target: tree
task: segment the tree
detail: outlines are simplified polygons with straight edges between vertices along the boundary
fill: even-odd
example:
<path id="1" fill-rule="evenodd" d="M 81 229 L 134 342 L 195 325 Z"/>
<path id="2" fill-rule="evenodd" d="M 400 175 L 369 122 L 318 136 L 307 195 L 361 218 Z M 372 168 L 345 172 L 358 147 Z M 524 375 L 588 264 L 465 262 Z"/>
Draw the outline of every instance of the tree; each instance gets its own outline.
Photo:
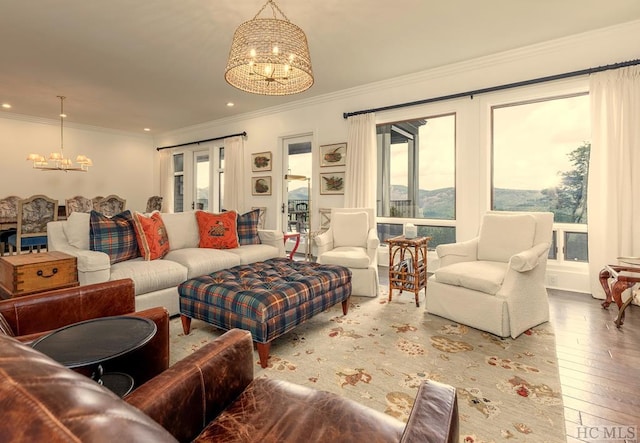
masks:
<path id="1" fill-rule="evenodd" d="M 584 142 L 581 146 L 568 154 L 570 160 L 573 166 L 572 170 L 558 173 L 562 178 L 561 182 L 557 189 L 556 202 L 555 207 L 556 221 L 563 222 L 587 224 L 587 190 L 590 150 L 591 145 L 590 142 Z"/>

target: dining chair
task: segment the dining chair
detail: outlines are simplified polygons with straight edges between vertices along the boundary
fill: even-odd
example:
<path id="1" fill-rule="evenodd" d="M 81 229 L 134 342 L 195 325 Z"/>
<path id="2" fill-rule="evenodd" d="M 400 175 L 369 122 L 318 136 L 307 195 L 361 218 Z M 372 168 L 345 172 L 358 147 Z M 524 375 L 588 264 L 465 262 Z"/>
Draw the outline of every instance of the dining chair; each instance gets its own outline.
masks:
<path id="1" fill-rule="evenodd" d="M 163 197 L 161 196 L 152 196 L 148 198 L 146 206 L 146 213 L 150 213 L 154 211 L 160 211 L 160 213 L 162 209 Z"/>
<path id="2" fill-rule="evenodd" d="M 101 196 L 94 196 L 96 197 L 92 198 L 92 204 L 93 210 L 98 211 L 99 211 L 99 202 L 105 197 Z"/>
<path id="3" fill-rule="evenodd" d="M 72 212 L 78 212 L 89 213 L 93 208 L 93 204 L 92 200 L 86 197 L 80 196 L 75 196 L 65 200 L 65 214 L 67 218 L 69 217 Z"/>
<path id="4" fill-rule="evenodd" d="M 25 199 L 18 200 L 17 225 L 16 233 L 9 236 L 8 241 L 10 255 L 15 251 L 19 254 L 24 247 L 28 247 L 31 253 L 35 247 L 39 253 L 43 246 L 47 247 L 47 223 L 57 220 L 58 214 L 58 200 L 50 198 L 44 195 L 35 195 Z"/>
<path id="5" fill-rule="evenodd" d="M 9 236 L 16 232 L 17 224 L 18 201 L 22 198 L 17 196 L 11 196 L 0 199 L 0 256 L 7 252 L 8 243 L 7 242 Z"/>
<path id="6" fill-rule="evenodd" d="M 98 207 L 97 211 L 108 217 L 111 217 L 124 211 L 126 206 L 126 200 L 116 195 L 110 195 L 105 197 L 98 202 Z"/>

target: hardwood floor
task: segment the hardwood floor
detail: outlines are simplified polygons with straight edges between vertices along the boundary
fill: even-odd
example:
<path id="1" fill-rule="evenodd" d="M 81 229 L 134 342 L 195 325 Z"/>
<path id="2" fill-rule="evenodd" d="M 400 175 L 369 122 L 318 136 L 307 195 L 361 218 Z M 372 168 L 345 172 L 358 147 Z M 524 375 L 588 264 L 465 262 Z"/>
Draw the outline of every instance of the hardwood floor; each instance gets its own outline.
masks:
<path id="1" fill-rule="evenodd" d="M 628 440 L 628 443 L 636 443 L 640 438 L 640 306 L 629 306 L 626 311 L 625 324 L 618 330 L 614 323 L 618 308 L 614 303 L 606 311 L 600 306 L 601 300 L 594 299 L 590 295 L 549 289 L 550 320 L 555 330 L 558 361 L 565 411 L 567 443 L 587 442 L 594 443 L 596 439 L 585 436 L 586 429 L 579 427 L 610 426 L 636 426 L 635 440 Z M 380 284 L 388 285 L 388 269 L 379 267 Z M 625 440 L 607 440 L 618 442 Z"/>
<path id="2" fill-rule="evenodd" d="M 614 304 L 605 311 L 600 305 L 601 301 L 594 299 L 589 295 L 553 290 L 549 290 L 551 322 L 555 329 L 558 360 L 565 410 L 567 442 L 591 442 L 582 426 L 634 426 L 640 432 L 640 342 L 640 306 L 630 306 L 626 311 L 625 324 L 618 330 L 614 323 L 618 308 Z M 636 434 L 635 438 L 634 442 L 640 437 Z"/>

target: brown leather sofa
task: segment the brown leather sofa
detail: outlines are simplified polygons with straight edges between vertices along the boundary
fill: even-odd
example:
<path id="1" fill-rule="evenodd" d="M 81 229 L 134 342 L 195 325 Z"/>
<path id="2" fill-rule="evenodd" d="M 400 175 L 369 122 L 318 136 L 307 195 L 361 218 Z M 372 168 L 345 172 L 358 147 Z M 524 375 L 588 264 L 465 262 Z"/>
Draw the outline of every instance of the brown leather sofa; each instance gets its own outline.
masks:
<path id="1" fill-rule="evenodd" d="M 453 443 L 458 441 L 458 417 L 455 388 L 429 381 L 420 387 L 407 426 L 391 417 L 334 394 L 267 378 L 252 379 L 255 360 L 250 332 L 235 329 L 228 332 L 150 380 L 122 400 L 84 376 L 65 368 L 43 355 L 8 336 L 0 335 L 0 413 L 4 418 L 0 423 L 0 442 L 38 441 L 59 442 L 75 441 L 90 442 L 164 442 L 187 441 L 224 443 L 229 442 L 335 442 L 364 443 L 387 442 Z"/>
<path id="2" fill-rule="evenodd" d="M 152 340 L 141 348 L 127 355 L 111 361 L 103 365 L 107 372 L 124 372 L 130 374 L 138 386 L 167 369 L 169 365 L 169 316 L 167 310 L 161 307 L 135 312 L 135 296 L 133 282 L 130 278 L 102 283 L 57 290 L 0 301 L 0 331 L 16 337 L 19 341 L 29 344 L 53 330 L 75 323 L 95 318 L 122 315 L 130 315 L 148 318 L 156 323 L 157 331 Z M 6 327 L 2 328 L 2 316 Z"/>

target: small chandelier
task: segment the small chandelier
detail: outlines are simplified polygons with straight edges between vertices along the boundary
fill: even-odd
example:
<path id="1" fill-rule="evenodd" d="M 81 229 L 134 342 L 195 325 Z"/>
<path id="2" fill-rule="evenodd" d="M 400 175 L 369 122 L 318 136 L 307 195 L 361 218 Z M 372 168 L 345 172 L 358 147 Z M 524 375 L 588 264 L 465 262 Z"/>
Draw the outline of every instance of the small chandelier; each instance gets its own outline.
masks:
<path id="1" fill-rule="evenodd" d="M 89 167 L 93 165 L 92 161 L 84 155 L 78 155 L 76 158 L 76 163 L 75 166 L 71 159 L 64 157 L 63 134 L 63 121 L 66 116 L 64 113 L 63 102 L 66 97 L 62 96 L 57 96 L 60 100 L 60 136 L 61 140 L 60 145 L 60 151 L 51 153 L 48 159 L 51 163 L 46 160 L 44 156 L 37 154 L 29 154 L 27 160 L 33 162 L 33 168 L 43 170 L 77 171 L 82 172 L 87 172 Z"/>
<path id="2" fill-rule="evenodd" d="M 264 95 L 287 95 L 303 92 L 312 86 L 314 81 L 309 50 L 306 37 L 302 29 L 291 23 L 273 0 L 268 0 L 252 20 L 242 23 L 235 31 L 225 72 L 225 79 L 230 85 L 247 92 Z M 272 8 L 274 18 L 257 18 L 268 5 Z M 284 18 L 276 18 L 276 11 Z"/>

